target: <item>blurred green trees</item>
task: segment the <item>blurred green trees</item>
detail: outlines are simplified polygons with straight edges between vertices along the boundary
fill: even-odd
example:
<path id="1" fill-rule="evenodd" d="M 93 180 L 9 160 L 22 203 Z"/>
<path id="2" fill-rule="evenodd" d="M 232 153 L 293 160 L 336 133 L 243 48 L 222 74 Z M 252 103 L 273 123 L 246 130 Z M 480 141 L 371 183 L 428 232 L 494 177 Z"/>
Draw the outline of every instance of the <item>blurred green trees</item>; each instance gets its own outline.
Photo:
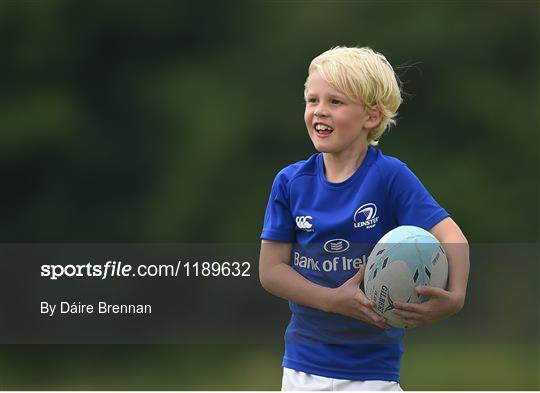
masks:
<path id="1" fill-rule="evenodd" d="M 334 45 L 368 45 L 384 53 L 395 67 L 409 96 L 401 109 L 398 127 L 383 139 L 381 149 L 404 160 L 463 227 L 471 241 L 493 242 L 538 241 L 539 233 L 538 99 L 539 95 L 538 2 L 407 3 L 347 2 L 265 2 L 209 7 L 202 3 L 112 1 L 83 4 L 67 1 L 25 1 L 0 3 L 0 28 L 3 51 L 0 100 L 0 154 L 4 183 L 1 199 L 5 208 L 0 238 L 11 241 L 257 241 L 272 176 L 282 167 L 313 153 L 304 129 L 302 88 L 310 59 Z M 219 225 L 206 225 L 219 217 Z"/>

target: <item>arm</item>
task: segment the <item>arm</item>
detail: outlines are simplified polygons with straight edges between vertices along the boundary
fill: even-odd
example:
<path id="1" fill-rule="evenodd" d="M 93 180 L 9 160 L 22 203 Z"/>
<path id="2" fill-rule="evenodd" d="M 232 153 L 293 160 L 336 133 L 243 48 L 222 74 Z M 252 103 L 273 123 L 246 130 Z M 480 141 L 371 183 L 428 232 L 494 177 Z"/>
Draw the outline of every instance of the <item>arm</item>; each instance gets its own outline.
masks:
<path id="1" fill-rule="evenodd" d="M 430 297 L 428 301 L 418 304 L 398 302 L 394 303 L 395 308 L 394 312 L 401 317 L 406 324 L 416 326 L 439 321 L 460 311 L 464 305 L 469 271 L 469 248 L 467 240 L 458 226 L 451 218 L 447 217 L 434 226 L 430 231 L 442 244 L 447 255 L 449 271 L 447 290 L 428 286 L 421 286 L 417 288 L 417 293 Z"/>
<path id="2" fill-rule="evenodd" d="M 455 299 L 456 312 L 460 311 L 464 304 L 465 299 L 470 265 L 469 256 L 469 247 L 468 242 L 458 225 L 449 217 L 447 217 L 432 228 L 430 232 L 440 241 L 446 251 L 449 266 L 448 291 L 454 295 Z"/>
<path id="3" fill-rule="evenodd" d="M 296 272 L 290 265 L 290 259 L 292 248 L 292 244 L 262 240 L 261 247 L 259 265 L 259 277 L 263 288 L 274 295 L 294 302 L 325 311 L 329 311 L 330 307 L 329 300 L 331 289 L 314 284 Z"/>
<path id="4" fill-rule="evenodd" d="M 363 278 L 364 268 L 360 269 L 358 273 L 338 288 L 329 288 L 312 283 L 297 272 L 290 265 L 292 247 L 291 243 L 284 243 L 262 240 L 259 264 L 259 275 L 262 287 L 274 295 L 299 304 L 328 312 L 333 312 L 359 319 L 383 328 L 388 327 L 384 319 L 375 312 L 373 302 L 369 300 L 358 287 Z"/>

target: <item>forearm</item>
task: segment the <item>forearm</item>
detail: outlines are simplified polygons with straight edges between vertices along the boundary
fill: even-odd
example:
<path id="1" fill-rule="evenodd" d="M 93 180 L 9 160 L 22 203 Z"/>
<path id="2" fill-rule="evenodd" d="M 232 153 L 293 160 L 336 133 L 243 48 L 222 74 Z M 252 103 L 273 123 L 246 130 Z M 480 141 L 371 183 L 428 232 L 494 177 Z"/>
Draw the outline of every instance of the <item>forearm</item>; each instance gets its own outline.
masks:
<path id="1" fill-rule="evenodd" d="M 266 290 L 274 295 L 299 304 L 319 309 L 324 311 L 328 311 L 331 288 L 324 287 L 313 283 L 302 276 L 289 265 L 281 264 L 267 269 L 264 273 L 260 275 L 261 284 Z"/>
<path id="2" fill-rule="evenodd" d="M 448 239 L 443 242 L 443 246 L 447 254 L 448 264 L 449 268 L 448 285 L 447 289 L 456 296 L 459 302 L 460 308 L 462 307 L 465 300 L 470 265 L 469 256 L 469 245 L 464 237 L 461 239 Z"/>
<path id="3" fill-rule="evenodd" d="M 448 262 L 448 266 L 449 272 L 447 289 L 452 295 L 457 308 L 456 312 L 462 308 L 465 300 L 470 264 L 469 259 L 469 246 L 466 238 L 460 228 L 452 219 L 448 217 L 431 229 L 431 233 L 438 239 L 443 246 L 445 250 Z"/>
<path id="4" fill-rule="evenodd" d="M 332 289 L 314 283 L 305 278 L 301 275 L 289 265 L 290 259 L 290 248 L 275 243 L 263 242 L 262 244 L 259 265 L 259 275 L 262 286 L 269 292 L 276 296 L 307 306 L 319 309 L 324 311 L 328 311 L 330 306 L 329 302 Z"/>

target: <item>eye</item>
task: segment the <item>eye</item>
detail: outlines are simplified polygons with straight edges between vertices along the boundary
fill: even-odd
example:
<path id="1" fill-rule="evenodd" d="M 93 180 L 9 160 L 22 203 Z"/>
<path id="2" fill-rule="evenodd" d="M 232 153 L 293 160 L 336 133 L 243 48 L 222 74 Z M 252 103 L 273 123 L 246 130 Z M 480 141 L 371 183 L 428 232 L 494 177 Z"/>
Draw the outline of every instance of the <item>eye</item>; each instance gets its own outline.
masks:
<path id="1" fill-rule="evenodd" d="M 317 99 L 312 97 L 308 97 L 306 100 L 306 103 L 311 103 L 309 104 L 316 103 L 317 103 Z"/>
<path id="2" fill-rule="evenodd" d="M 332 99 L 331 102 L 332 105 L 339 105 L 343 104 L 343 102 L 337 99 Z"/>

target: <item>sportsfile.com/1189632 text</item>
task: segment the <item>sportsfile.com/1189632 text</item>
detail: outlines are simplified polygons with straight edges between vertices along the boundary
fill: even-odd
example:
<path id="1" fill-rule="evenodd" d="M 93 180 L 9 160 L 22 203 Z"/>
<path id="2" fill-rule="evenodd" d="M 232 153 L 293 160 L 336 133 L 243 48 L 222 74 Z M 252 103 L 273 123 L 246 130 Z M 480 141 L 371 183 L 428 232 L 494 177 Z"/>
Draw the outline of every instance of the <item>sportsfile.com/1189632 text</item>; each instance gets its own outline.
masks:
<path id="1" fill-rule="evenodd" d="M 41 276 L 50 280 L 57 280 L 63 278 L 73 278 L 84 277 L 100 279 L 138 277 L 142 278 L 147 277 L 169 277 L 173 278 L 180 277 L 251 277 L 251 263 L 247 261 L 237 262 L 239 261 L 224 261 L 220 262 L 216 261 L 184 261 L 180 260 L 175 264 L 142 264 L 134 266 L 121 261 L 109 260 L 103 264 L 94 264 L 90 263 L 82 264 L 45 264 L 41 265 Z"/>

